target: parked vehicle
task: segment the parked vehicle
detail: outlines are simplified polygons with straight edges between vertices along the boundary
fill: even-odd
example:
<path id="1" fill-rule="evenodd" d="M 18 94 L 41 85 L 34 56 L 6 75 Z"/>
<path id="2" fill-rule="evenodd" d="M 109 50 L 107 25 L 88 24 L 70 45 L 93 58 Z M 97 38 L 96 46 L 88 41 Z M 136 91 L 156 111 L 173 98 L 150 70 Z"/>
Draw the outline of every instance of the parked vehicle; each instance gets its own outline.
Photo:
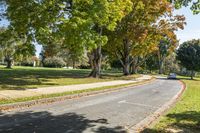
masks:
<path id="1" fill-rule="evenodd" d="M 167 78 L 170 79 L 176 79 L 176 74 L 174 73 L 170 73 Z"/>

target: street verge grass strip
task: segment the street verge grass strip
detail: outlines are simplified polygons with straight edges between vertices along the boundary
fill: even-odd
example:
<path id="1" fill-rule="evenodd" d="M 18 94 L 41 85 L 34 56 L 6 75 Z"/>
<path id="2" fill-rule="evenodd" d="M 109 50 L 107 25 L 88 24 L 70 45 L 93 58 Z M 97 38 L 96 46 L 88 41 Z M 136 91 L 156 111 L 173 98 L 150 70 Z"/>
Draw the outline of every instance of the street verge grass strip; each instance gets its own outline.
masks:
<path id="1" fill-rule="evenodd" d="M 127 89 L 130 87 L 135 87 L 135 86 L 147 84 L 155 80 L 154 76 L 150 79 L 133 83 L 119 85 L 109 86 L 102 87 L 89 89 L 83 90 L 71 91 L 69 92 L 59 93 L 44 95 L 29 97 L 13 99 L 1 99 L 0 104 L 0 111 L 13 110 L 11 109 L 27 107 L 39 104 L 45 104 L 52 103 L 69 99 L 78 98 L 80 97 L 92 95 L 102 93 L 114 91 L 125 89 Z"/>

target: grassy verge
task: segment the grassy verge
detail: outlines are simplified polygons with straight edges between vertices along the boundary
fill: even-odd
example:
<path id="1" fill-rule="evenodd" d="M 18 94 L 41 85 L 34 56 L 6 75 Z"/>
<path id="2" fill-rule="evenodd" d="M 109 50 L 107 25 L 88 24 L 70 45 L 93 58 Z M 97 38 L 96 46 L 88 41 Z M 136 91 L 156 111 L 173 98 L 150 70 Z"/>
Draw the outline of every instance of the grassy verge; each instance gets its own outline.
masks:
<path id="1" fill-rule="evenodd" d="M 24 102 L 34 100 L 38 100 L 46 98 L 50 98 L 57 97 L 65 96 L 69 95 L 78 94 L 90 92 L 99 91 L 107 90 L 116 89 L 116 88 L 119 89 L 125 87 L 133 86 L 142 84 L 150 82 L 150 81 L 154 79 L 150 79 L 148 80 L 132 83 L 119 85 L 109 86 L 102 87 L 89 89 L 85 90 L 72 91 L 70 92 L 58 93 L 45 95 L 30 97 L 23 98 L 11 99 L 1 99 L 0 104 L 0 105 L 14 103 L 20 102 Z"/>
<path id="2" fill-rule="evenodd" d="M 187 89 L 181 98 L 175 106 L 170 110 L 169 110 L 165 116 L 161 117 L 160 121 L 153 127 L 149 129 L 146 129 L 142 132 L 149 133 L 155 133 L 159 132 L 164 133 L 199 133 L 200 131 L 200 78 L 196 78 L 195 80 L 191 80 L 184 78 L 181 79 L 187 84 Z"/>
<path id="3" fill-rule="evenodd" d="M 33 88 L 37 88 L 51 86 L 59 86 L 77 84 L 84 84 L 97 82 L 101 82 L 115 80 L 125 80 L 132 79 L 140 76 L 138 75 L 134 75 L 127 77 L 123 76 L 121 72 L 117 71 L 104 71 L 103 74 L 102 78 L 99 79 L 86 77 L 89 75 L 89 74 L 91 70 L 84 69 L 78 69 L 72 70 L 61 68 L 44 68 L 24 67 L 14 67 L 11 69 L 7 69 L 3 66 L 0 66 L 0 90 L 21 90 Z"/>

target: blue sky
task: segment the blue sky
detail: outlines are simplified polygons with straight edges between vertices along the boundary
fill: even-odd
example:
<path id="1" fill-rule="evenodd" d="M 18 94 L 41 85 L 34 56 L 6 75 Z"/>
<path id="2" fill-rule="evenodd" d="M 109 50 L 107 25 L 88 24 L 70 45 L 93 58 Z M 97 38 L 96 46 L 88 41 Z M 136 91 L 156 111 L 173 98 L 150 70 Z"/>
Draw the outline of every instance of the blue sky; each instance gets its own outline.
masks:
<path id="1" fill-rule="evenodd" d="M 181 43 L 188 40 L 195 39 L 200 39 L 200 14 L 196 15 L 193 15 L 191 10 L 188 8 L 183 7 L 183 8 L 180 9 L 175 11 L 176 14 L 181 14 L 179 15 L 183 14 L 186 18 L 187 25 L 185 26 L 184 30 L 180 30 L 176 32 L 177 36 L 180 41 L 180 43 Z"/>
<path id="2" fill-rule="evenodd" d="M 178 10 L 175 10 L 175 13 L 180 15 L 184 15 L 186 18 L 187 25 L 185 26 L 184 30 L 180 30 L 176 32 L 177 36 L 180 41 L 180 43 L 181 43 L 188 40 L 195 39 L 200 39 L 200 14 L 198 15 L 193 15 L 191 10 L 187 7 L 187 8 L 184 7 Z M 37 50 L 36 54 L 38 57 L 41 50 L 42 47 L 40 45 L 36 45 L 36 50 Z M 8 23 L 5 21 L 0 21 L 0 26 L 5 25 Z"/>

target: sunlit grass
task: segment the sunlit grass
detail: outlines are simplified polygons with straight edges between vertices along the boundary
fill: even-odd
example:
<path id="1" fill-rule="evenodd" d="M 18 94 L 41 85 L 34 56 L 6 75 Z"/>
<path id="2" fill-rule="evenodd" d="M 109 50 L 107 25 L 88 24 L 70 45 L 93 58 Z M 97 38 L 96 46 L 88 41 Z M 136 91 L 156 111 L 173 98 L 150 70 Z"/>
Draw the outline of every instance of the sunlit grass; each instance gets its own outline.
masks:
<path id="1" fill-rule="evenodd" d="M 121 72 L 115 71 L 107 71 L 103 72 L 103 74 L 102 78 L 96 79 L 98 78 L 89 78 L 88 76 L 91 70 L 85 69 L 77 69 L 71 70 L 73 69 L 55 68 L 44 68 L 24 67 L 14 67 L 11 69 L 6 69 L 5 67 L 1 66 L 0 67 L 0 90 L 18 90 L 22 89 L 36 88 L 50 86 L 61 86 L 65 85 L 82 84 L 101 82 L 113 80 L 126 80 L 133 79 L 139 76 L 140 75 L 134 75 L 127 77 L 123 76 Z"/>

